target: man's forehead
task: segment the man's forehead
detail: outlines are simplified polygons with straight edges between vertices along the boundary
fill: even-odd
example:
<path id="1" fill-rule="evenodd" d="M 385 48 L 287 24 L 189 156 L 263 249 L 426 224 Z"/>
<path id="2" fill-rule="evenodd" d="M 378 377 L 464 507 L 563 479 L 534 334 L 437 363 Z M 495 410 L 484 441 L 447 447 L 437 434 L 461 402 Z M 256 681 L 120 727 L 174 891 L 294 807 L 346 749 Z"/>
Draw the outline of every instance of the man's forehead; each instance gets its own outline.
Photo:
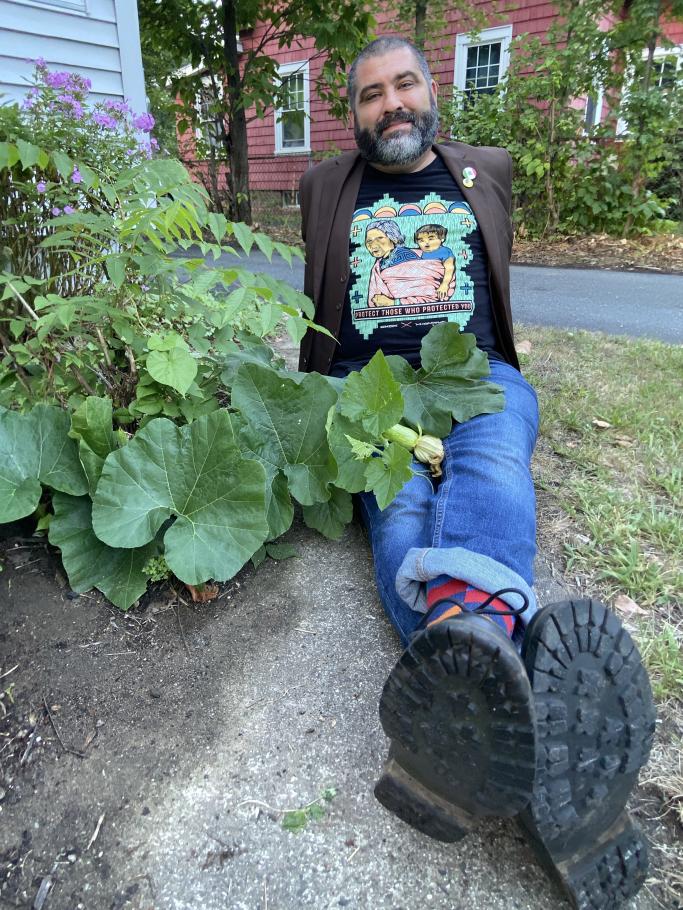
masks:
<path id="1" fill-rule="evenodd" d="M 400 76 L 410 74 L 416 77 L 420 77 L 421 73 L 418 61 L 412 51 L 406 47 L 389 51 L 385 54 L 370 57 L 359 63 L 356 77 L 359 92 L 369 85 L 377 83 L 392 82 Z"/>

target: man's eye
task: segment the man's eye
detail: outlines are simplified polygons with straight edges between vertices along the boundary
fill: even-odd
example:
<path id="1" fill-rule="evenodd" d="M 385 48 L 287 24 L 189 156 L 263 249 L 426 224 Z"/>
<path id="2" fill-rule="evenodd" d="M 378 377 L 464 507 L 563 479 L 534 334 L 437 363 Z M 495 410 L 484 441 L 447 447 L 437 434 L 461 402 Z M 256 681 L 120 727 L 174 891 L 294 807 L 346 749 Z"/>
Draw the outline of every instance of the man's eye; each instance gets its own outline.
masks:
<path id="1" fill-rule="evenodd" d="M 412 87 L 414 83 L 411 81 L 405 81 L 400 84 L 399 88 L 408 88 Z"/>

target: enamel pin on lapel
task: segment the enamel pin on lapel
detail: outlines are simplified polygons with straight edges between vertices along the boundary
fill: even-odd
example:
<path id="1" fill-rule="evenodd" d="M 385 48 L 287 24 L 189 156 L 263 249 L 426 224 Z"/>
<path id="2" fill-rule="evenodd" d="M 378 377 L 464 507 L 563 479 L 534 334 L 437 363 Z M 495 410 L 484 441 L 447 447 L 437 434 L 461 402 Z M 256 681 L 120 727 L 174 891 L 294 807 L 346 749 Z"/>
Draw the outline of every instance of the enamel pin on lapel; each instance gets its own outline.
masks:
<path id="1" fill-rule="evenodd" d="M 477 175 L 476 168 L 468 166 L 464 168 L 462 173 L 463 179 L 463 185 L 468 188 L 473 187 L 475 179 Z"/>

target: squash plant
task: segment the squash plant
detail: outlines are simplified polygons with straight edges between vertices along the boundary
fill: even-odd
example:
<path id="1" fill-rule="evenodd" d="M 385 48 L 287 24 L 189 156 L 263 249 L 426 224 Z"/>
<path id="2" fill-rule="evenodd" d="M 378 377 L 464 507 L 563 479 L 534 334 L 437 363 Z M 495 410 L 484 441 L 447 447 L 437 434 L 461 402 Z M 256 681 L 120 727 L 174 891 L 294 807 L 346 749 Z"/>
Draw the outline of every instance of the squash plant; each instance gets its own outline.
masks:
<path id="1" fill-rule="evenodd" d="M 70 417 L 59 407 L 40 404 L 27 413 L 0 411 L 0 459 L 11 468 L 0 478 L 0 523 L 33 514 L 46 488 L 51 494 L 50 542 L 59 547 L 70 583 L 77 592 L 95 587 L 125 610 L 147 589 L 146 563 L 162 555 L 171 571 L 182 581 L 195 586 L 211 579 L 224 581 L 234 576 L 250 558 L 259 563 L 266 545 L 288 531 L 298 502 L 306 524 L 331 538 L 338 538 L 352 516 L 352 493 L 372 490 L 384 509 L 416 471 L 410 448 L 396 424 L 420 416 L 421 427 L 440 434 L 454 420 L 499 410 L 504 406 L 500 388 L 486 381 L 488 362 L 471 335 L 461 334 L 456 325 L 435 325 L 423 342 L 421 369 L 415 370 L 401 358 L 377 353 L 364 369 L 339 382 L 317 374 L 295 374 L 278 367 L 271 349 L 258 338 L 234 345 L 225 372 L 231 383 L 221 388 L 228 404 L 183 425 L 161 416 L 147 420 L 131 439 L 114 429 L 111 399 L 88 396 Z"/>
<path id="2" fill-rule="evenodd" d="M 503 408 L 501 389 L 486 381 L 488 362 L 471 337 L 449 323 L 435 326 L 423 341 L 421 369 L 378 352 L 364 369 L 344 380 L 286 371 L 266 339 L 283 324 L 296 343 L 312 323 L 313 303 L 286 283 L 245 269 L 241 255 L 255 245 L 270 258 L 275 252 L 289 261 L 296 251 L 208 210 L 206 196 L 177 161 L 143 161 L 109 178 L 63 153 L 22 142 L 0 142 L 0 179 L 18 199 L 24 186 L 68 184 L 71 212 L 43 220 L 31 208 L 31 194 L 1 224 L 16 237 L 21 218 L 30 218 L 39 242 L 35 256 L 23 257 L 21 274 L 11 247 L 0 257 L 0 524 L 36 514 L 60 553 L 73 590 L 99 589 L 117 606 L 126 610 L 146 591 L 151 567 L 161 563 L 189 586 L 232 578 L 250 558 L 258 565 L 270 544 L 290 529 L 297 505 L 307 525 L 337 539 L 352 516 L 352 493 L 373 491 L 384 509 L 416 471 L 411 453 L 436 461 L 437 440 L 426 442 L 423 433 L 445 437 L 453 422 Z"/>

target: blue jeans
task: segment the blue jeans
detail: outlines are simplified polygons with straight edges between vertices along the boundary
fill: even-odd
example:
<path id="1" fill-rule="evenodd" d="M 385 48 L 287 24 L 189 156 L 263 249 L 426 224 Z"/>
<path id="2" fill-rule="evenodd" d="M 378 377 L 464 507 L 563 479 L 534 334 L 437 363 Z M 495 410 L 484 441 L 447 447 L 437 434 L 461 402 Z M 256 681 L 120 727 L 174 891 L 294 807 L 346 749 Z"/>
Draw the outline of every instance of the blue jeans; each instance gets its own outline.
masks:
<path id="1" fill-rule="evenodd" d="M 479 416 L 455 426 L 444 441 L 445 455 L 442 480 L 435 487 L 425 466 L 415 461 L 413 467 L 417 473 L 383 512 L 379 510 L 373 493 L 360 494 L 361 513 L 370 536 L 378 589 L 385 611 L 406 645 L 421 621 L 426 608 L 425 582 L 442 574 L 459 579 L 489 593 L 512 586 L 525 592 L 531 604 L 521 618 L 525 625 L 538 608 L 532 589 L 535 551 L 535 495 L 529 467 L 538 430 L 538 410 L 535 392 L 518 371 L 505 362 L 491 360 L 491 380 L 505 388 L 505 409 L 499 413 Z M 501 598 L 516 607 L 522 604 L 520 596 L 511 593 Z"/>

